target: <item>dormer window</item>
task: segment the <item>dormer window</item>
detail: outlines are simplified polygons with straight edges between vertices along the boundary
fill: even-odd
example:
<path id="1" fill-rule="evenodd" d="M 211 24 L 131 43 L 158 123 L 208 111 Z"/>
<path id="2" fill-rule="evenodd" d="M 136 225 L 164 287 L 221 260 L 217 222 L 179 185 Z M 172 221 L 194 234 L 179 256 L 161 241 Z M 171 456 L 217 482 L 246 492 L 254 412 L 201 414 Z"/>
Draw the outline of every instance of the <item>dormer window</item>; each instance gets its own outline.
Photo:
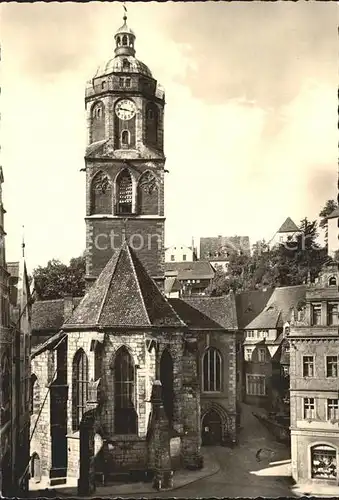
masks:
<path id="1" fill-rule="evenodd" d="M 101 83 L 102 89 L 105 89 L 106 85 L 106 81 L 102 81 L 102 85 Z"/>
<path id="2" fill-rule="evenodd" d="M 123 59 L 123 65 L 122 63 L 123 70 L 129 70 L 130 68 L 130 61 L 129 63 L 128 59 Z"/>

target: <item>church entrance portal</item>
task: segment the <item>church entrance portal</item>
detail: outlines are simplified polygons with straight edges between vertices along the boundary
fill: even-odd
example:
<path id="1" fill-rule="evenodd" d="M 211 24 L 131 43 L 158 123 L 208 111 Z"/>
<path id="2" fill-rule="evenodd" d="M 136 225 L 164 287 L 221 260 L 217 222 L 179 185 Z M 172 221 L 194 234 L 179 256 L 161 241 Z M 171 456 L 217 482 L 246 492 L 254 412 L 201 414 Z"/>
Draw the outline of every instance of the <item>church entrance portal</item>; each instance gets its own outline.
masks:
<path id="1" fill-rule="evenodd" d="M 221 443 L 222 439 L 222 423 L 220 415 L 214 410 L 209 410 L 205 415 L 202 420 L 202 445 L 216 445 Z"/>

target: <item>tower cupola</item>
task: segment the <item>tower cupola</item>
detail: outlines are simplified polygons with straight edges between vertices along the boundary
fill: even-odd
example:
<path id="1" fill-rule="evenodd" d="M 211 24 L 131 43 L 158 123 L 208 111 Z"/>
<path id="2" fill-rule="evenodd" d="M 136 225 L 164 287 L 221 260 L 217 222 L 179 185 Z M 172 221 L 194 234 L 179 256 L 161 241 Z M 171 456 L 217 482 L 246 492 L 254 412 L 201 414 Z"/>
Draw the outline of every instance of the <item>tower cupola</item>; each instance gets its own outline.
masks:
<path id="1" fill-rule="evenodd" d="M 127 17 L 126 12 L 123 17 L 124 23 L 117 31 L 114 37 L 116 45 L 115 48 L 115 55 L 118 56 L 122 55 L 127 56 L 135 56 L 135 47 L 134 49 L 135 36 L 134 32 L 127 26 Z"/>

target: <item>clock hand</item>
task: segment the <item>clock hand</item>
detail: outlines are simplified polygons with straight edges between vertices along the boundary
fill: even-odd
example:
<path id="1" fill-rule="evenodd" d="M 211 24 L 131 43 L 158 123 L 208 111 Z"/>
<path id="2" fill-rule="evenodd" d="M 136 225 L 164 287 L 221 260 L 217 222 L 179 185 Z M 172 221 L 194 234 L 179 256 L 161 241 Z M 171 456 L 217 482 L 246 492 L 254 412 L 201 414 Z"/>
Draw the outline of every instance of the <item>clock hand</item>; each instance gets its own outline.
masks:
<path id="1" fill-rule="evenodd" d="M 131 112 L 131 110 L 126 108 L 120 108 L 120 110 L 124 111 Z"/>

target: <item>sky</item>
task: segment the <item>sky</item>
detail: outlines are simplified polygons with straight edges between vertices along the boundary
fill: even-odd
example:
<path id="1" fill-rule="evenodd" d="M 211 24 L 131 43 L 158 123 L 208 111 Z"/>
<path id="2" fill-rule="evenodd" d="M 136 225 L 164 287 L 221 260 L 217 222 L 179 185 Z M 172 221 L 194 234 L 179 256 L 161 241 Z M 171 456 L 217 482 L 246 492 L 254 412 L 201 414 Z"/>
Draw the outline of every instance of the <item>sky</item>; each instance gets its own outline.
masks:
<path id="1" fill-rule="evenodd" d="M 289 215 L 297 224 L 304 216 L 314 220 L 327 200 L 337 198 L 337 11 L 336 2 L 153 2 L 127 3 L 129 25 L 136 34 L 136 57 L 146 63 L 166 91 L 165 130 L 166 177 L 165 184 L 166 244 L 190 244 L 192 236 L 248 235 L 252 243 L 263 238 L 269 240 Z M 4 3 L 0 4 L 1 82 L 0 108 L 1 114 L 1 162 L 5 176 L 4 194 L 7 261 L 20 258 L 23 224 L 28 270 L 45 264 L 54 257 L 66 263 L 85 250 L 85 175 L 83 171 L 86 142 L 84 96 L 86 81 L 91 79 L 99 65 L 112 57 L 114 46 L 114 33 L 122 23 L 123 5 L 118 2 L 52 3 Z"/>

